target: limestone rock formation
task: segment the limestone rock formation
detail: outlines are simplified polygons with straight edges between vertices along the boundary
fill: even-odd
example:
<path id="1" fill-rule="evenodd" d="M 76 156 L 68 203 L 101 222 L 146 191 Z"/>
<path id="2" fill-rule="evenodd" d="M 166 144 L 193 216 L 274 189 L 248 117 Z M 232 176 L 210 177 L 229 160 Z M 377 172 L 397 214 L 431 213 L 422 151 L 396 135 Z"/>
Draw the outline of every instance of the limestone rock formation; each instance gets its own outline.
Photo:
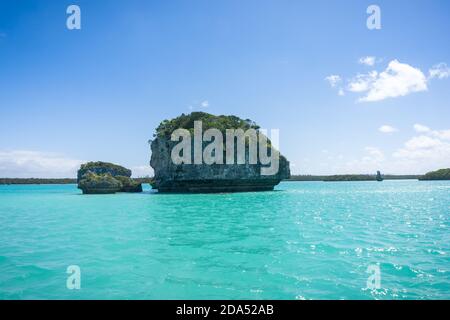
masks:
<path id="1" fill-rule="evenodd" d="M 290 177 L 289 163 L 286 158 L 280 155 L 278 172 L 272 175 L 261 175 L 261 169 L 265 166 L 259 163 L 250 165 L 247 153 L 244 164 L 174 164 L 171 157 L 171 151 L 178 141 L 171 141 L 170 135 L 176 128 L 183 128 L 193 132 L 194 121 L 203 120 L 203 130 L 210 128 L 216 128 L 223 132 L 227 129 L 236 129 L 240 128 L 244 130 L 251 128 L 258 130 L 259 126 L 249 120 L 243 120 L 233 116 L 216 116 L 201 112 L 194 112 L 189 115 L 183 115 L 170 121 L 166 120 L 162 122 L 158 128 L 154 139 L 151 143 L 152 154 L 150 163 L 154 170 L 154 178 L 152 187 L 160 192 L 184 192 L 188 193 L 199 192 L 203 193 L 218 192 L 263 191 L 272 190 L 282 180 Z M 209 143 L 203 143 L 202 149 Z M 234 155 L 236 159 L 236 147 Z"/>
<path id="2" fill-rule="evenodd" d="M 91 172 L 86 172 L 88 173 L 84 174 L 78 184 L 78 188 L 82 190 L 84 194 L 109 194 L 117 192 L 121 190 L 122 184 L 117 180 L 109 173 L 100 174 L 96 174 Z"/>
<path id="3" fill-rule="evenodd" d="M 85 164 L 81 165 L 77 175 L 78 188 L 82 190 L 84 194 L 109 194 L 117 192 L 142 192 L 142 187 L 141 183 L 136 182 L 131 179 L 131 170 L 125 168 L 111 163 L 103 162 L 90 162 Z"/>
<path id="4" fill-rule="evenodd" d="M 383 181 L 383 178 L 380 171 L 377 171 L 376 180 L 380 182 Z"/>
<path id="5" fill-rule="evenodd" d="M 131 179 L 130 177 L 122 176 L 115 176 L 114 178 L 120 182 L 122 186 L 120 192 L 142 192 L 142 187 L 141 183 L 136 182 Z"/>

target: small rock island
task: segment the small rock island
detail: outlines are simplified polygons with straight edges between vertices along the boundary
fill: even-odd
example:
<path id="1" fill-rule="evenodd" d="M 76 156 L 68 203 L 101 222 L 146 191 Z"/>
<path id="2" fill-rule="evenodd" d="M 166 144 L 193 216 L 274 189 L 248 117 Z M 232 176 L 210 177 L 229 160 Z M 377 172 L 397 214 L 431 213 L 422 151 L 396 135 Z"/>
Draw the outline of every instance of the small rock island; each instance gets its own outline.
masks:
<path id="1" fill-rule="evenodd" d="M 154 135 L 154 140 L 150 141 L 152 154 L 150 163 L 154 171 L 154 178 L 151 184 L 153 189 L 157 189 L 161 193 L 206 193 L 229 192 L 258 191 L 270 191 L 282 180 L 290 177 L 289 163 L 285 157 L 279 154 L 277 173 L 266 175 L 262 174 L 267 166 L 259 162 L 249 161 L 250 140 L 245 139 L 245 155 L 241 158 L 241 162 L 229 163 L 205 163 L 191 162 L 174 164 L 172 157 L 173 148 L 180 142 L 171 140 L 173 132 L 178 129 L 185 129 L 195 135 L 195 126 L 200 120 L 202 124 L 201 133 L 202 137 L 206 136 L 205 131 L 212 129 L 223 134 L 224 140 L 226 140 L 226 130 L 231 129 L 241 129 L 246 132 L 250 128 L 262 135 L 257 124 L 248 119 L 244 120 L 234 116 L 218 116 L 203 112 L 193 112 L 187 115 L 183 114 L 179 117 L 161 122 Z M 210 138 L 209 142 L 200 142 L 200 152 L 205 152 L 216 139 Z M 194 140 L 190 146 L 191 159 L 195 158 L 194 151 L 199 148 L 199 143 Z M 267 149 L 269 154 L 276 152 L 279 153 L 267 138 Z M 228 148 L 223 147 L 222 151 L 212 150 L 212 154 L 223 152 L 222 160 L 227 158 L 226 152 Z M 234 152 L 233 159 L 238 159 L 237 146 L 230 152 Z M 258 144 L 258 151 L 262 148 Z"/>
<path id="2" fill-rule="evenodd" d="M 106 162 L 89 162 L 81 165 L 78 171 L 77 178 L 78 188 L 82 190 L 83 194 L 112 194 L 118 192 L 142 192 L 142 184 L 131 179 L 131 170 L 118 165 Z"/>
<path id="3" fill-rule="evenodd" d="M 383 178 L 380 171 L 377 171 L 376 178 L 377 181 L 379 182 L 383 181 Z"/>

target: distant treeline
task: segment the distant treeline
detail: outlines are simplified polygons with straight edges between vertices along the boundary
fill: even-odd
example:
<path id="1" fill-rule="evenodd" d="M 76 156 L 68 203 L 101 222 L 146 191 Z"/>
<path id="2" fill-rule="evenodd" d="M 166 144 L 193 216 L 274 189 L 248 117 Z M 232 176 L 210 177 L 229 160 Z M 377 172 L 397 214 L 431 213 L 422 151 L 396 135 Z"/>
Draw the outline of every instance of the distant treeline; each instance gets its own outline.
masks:
<path id="1" fill-rule="evenodd" d="M 450 168 L 445 168 L 447 169 L 442 169 L 430 172 L 420 177 L 420 180 L 450 180 Z"/>
<path id="2" fill-rule="evenodd" d="M 376 181 L 376 175 L 350 174 L 348 175 L 292 175 L 291 178 L 285 181 Z M 445 169 L 441 169 L 434 171 L 429 172 L 424 175 L 382 175 L 383 180 L 402 180 L 406 179 L 423 180 L 450 180 L 450 167 Z"/>
<path id="3" fill-rule="evenodd" d="M 0 184 L 53 184 L 73 184 L 77 182 L 77 180 L 72 178 L 49 179 L 38 178 L 0 178 Z"/>
<path id="4" fill-rule="evenodd" d="M 44 178 L 0 178 L 0 185 L 19 184 L 76 184 L 78 179 L 72 178 L 46 179 Z M 147 177 L 145 178 L 134 178 L 132 179 L 140 183 L 150 183 L 152 179 L 152 178 Z"/>
<path id="5" fill-rule="evenodd" d="M 376 181 L 376 175 L 362 175 L 353 174 L 349 175 L 292 175 L 290 179 L 285 181 L 324 181 L 328 182 L 337 181 Z M 421 175 L 382 175 L 383 179 L 388 180 L 416 179 L 420 179 Z"/>
<path id="6" fill-rule="evenodd" d="M 324 181 L 328 182 L 335 181 L 376 181 L 376 175 L 364 175 L 353 174 L 349 175 L 292 175 L 290 179 L 284 181 Z M 11 184 L 76 184 L 78 180 L 74 178 L 52 179 L 29 178 L 0 178 L 0 185 Z M 448 169 L 442 169 L 428 173 L 424 175 L 382 175 L 384 180 L 402 180 L 406 179 L 425 180 L 450 180 L 450 168 Z M 151 177 L 144 177 L 142 178 L 133 178 L 133 180 L 142 183 L 151 183 L 153 178 Z"/>
<path id="7" fill-rule="evenodd" d="M 132 178 L 132 180 L 133 180 L 140 183 L 150 183 L 154 180 L 153 179 L 152 177 L 142 177 L 140 178 Z"/>

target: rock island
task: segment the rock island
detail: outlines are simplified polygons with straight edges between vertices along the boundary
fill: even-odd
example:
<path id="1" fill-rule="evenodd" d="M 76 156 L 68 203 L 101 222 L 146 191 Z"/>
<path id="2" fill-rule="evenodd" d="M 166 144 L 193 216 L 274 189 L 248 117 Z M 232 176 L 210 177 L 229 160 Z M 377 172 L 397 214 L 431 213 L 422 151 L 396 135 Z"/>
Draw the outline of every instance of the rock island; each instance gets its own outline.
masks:
<path id="1" fill-rule="evenodd" d="M 229 129 L 240 129 L 247 133 L 251 128 L 261 136 L 260 127 L 249 119 L 244 120 L 234 116 L 218 116 L 203 112 L 193 112 L 187 115 L 183 114 L 179 117 L 161 122 L 157 129 L 151 144 L 152 155 L 150 163 L 154 170 L 154 178 L 151 186 L 159 192 L 188 193 L 233 192 L 248 191 L 266 191 L 271 190 L 282 180 L 290 177 L 289 161 L 283 156 L 279 154 L 277 171 L 273 174 L 263 174 L 268 165 L 260 162 L 255 163 L 250 160 L 251 139 L 244 138 L 245 150 L 244 156 L 237 154 L 239 139 L 232 138 L 236 143 L 232 156 L 237 161 L 233 164 L 225 163 L 207 163 L 188 160 L 198 157 L 194 154 L 199 148 L 198 142 L 190 141 L 188 147 L 180 153 L 190 150 L 190 154 L 181 154 L 187 161 L 174 164 L 172 150 L 180 143 L 177 137 L 174 141 L 172 134 L 178 129 L 185 129 L 185 133 L 194 135 L 198 129 L 197 123 L 201 121 L 202 135 L 210 129 L 216 129 L 223 134 L 225 144 L 230 141 L 226 133 Z M 231 150 L 227 147 L 220 149 L 209 148 L 217 137 L 209 141 L 202 140 L 200 153 L 211 152 L 216 160 L 219 152 L 223 152 L 221 159 L 231 158 L 226 153 Z M 264 136 L 267 140 L 266 147 L 270 156 L 279 151 L 272 146 L 270 141 Z M 258 161 L 261 157 L 261 145 L 258 143 Z"/>
<path id="2" fill-rule="evenodd" d="M 118 165 L 106 162 L 90 162 L 81 165 L 78 171 L 77 178 L 78 188 L 82 190 L 84 194 L 110 194 L 118 192 L 142 192 L 142 187 L 141 183 L 132 180 L 131 177 L 132 172 L 130 170 Z"/>

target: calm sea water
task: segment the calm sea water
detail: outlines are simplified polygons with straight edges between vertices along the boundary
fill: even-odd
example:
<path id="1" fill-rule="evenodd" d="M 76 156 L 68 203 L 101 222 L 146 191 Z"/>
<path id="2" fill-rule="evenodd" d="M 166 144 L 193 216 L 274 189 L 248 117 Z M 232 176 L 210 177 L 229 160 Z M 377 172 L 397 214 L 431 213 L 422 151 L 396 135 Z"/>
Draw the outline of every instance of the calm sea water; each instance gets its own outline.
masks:
<path id="1" fill-rule="evenodd" d="M 0 299 L 7 299 L 302 299 L 450 299 L 450 182 L 385 181 L 381 183 L 371 182 L 287 182 L 280 184 L 275 192 L 195 195 L 162 195 L 153 193 L 149 188 L 141 194 L 92 195 L 84 197 L 74 185 L 0 186 Z M 66 286 L 68 265 L 78 265 L 81 270 L 81 290 L 69 290 Z M 367 289 L 367 268 L 372 265 L 380 266 L 381 288 L 372 290 Z"/>

